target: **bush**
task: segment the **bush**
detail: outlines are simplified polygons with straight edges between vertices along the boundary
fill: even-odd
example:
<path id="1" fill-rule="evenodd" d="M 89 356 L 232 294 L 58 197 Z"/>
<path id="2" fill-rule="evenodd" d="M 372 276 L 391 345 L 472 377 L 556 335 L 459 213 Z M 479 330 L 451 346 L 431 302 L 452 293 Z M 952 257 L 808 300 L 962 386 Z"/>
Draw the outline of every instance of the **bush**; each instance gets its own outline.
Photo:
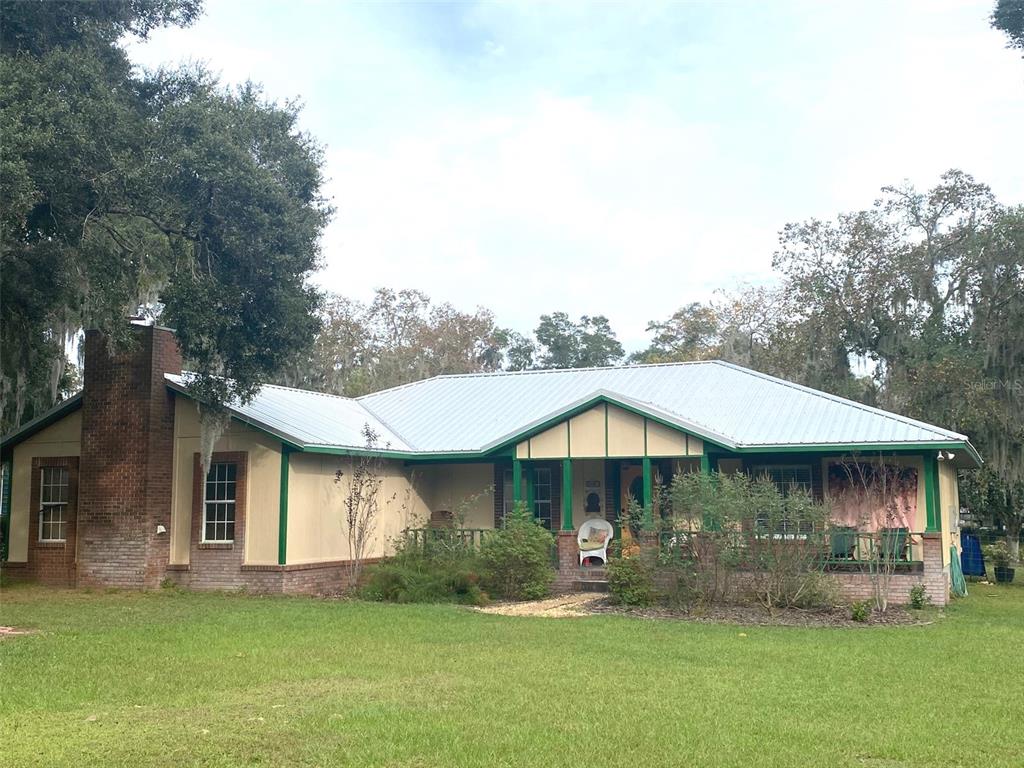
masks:
<path id="1" fill-rule="evenodd" d="M 473 558 L 438 558 L 424 552 L 402 551 L 390 559 L 367 569 L 367 584 L 359 592 L 360 598 L 397 603 L 429 603 L 452 602 L 470 605 L 481 605 L 487 601 L 487 596 L 480 587 L 479 568 Z"/>
<path id="2" fill-rule="evenodd" d="M 924 608 L 932 602 L 927 594 L 924 585 L 919 584 L 912 587 L 909 594 L 909 603 L 911 608 L 919 610 Z"/>
<path id="3" fill-rule="evenodd" d="M 471 547 L 451 544 L 414 547 L 404 540 L 398 543 L 396 555 L 384 562 L 367 569 L 365 584 L 360 591 L 360 597 L 371 600 L 404 603 L 443 602 L 478 605 L 486 603 L 489 598 L 480 585 L 481 561 Z"/>
<path id="4" fill-rule="evenodd" d="M 851 606 L 851 620 L 858 622 L 867 622 L 871 614 L 871 601 L 867 600 L 854 602 Z"/>
<path id="5" fill-rule="evenodd" d="M 525 504 L 519 503 L 506 517 L 504 526 L 486 537 L 481 546 L 479 555 L 482 568 L 483 581 L 491 595 L 514 600 L 543 598 L 548 594 L 555 573 L 550 559 L 555 537 L 538 523 L 527 510 Z"/>
<path id="6" fill-rule="evenodd" d="M 619 556 L 611 559 L 607 566 L 608 585 L 610 593 L 616 602 L 631 606 L 647 606 L 655 603 L 656 595 L 652 570 L 641 556 L 623 557 Z"/>

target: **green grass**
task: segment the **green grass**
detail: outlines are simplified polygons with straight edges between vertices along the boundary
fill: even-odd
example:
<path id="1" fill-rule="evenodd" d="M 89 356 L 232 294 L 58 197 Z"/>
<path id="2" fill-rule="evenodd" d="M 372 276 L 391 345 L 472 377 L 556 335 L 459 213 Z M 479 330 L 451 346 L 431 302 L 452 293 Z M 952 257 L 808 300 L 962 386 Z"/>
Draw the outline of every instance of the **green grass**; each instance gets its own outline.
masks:
<path id="1" fill-rule="evenodd" d="M 35 634 L 0 640 L 0 766 L 101 765 L 615 766 L 1020 766 L 1024 760 L 1023 588 L 972 585 L 972 594 L 923 627 L 838 629 L 748 628 L 606 616 L 575 619 L 514 618 L 480 614 L 452 606 L 397 606 L 292 598 L 262 598 L 163 591 L 148 593 L 91 593 L 8 586 L 0 595 L 0 624 L 31 628 Z"/>

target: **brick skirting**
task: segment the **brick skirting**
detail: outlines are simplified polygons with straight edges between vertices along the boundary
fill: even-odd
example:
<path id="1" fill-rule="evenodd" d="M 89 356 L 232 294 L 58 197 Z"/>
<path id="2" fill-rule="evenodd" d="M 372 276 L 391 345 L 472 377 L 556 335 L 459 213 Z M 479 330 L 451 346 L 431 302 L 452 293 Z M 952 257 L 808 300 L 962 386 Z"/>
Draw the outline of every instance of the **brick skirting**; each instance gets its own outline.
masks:
<path id="1" fill-rule="evenodd" d="M 943 565 L 943 554 L 941 533 L 936 532 L 920 534 L 923 553 L 923 561 L 920 566 L 898 571 L 891 576 L 889 602 L 893 604 L 905 604 L 909 602 L 910 590 L 918 584 L 924 585 L 926 593 L 934 605 L 944 606 L 949 603 L 950 568 Z M 558 567 L 552 589 L 557 592 L 571 591 L 579 575 L 578 547 L 575 532 L 558 532 L 557 537 Z M 828 574 L 835 578 L 843 598 L 851 602 L 873 598 L 871 576 L 863 572 L 832 571 Z M 733 577 L 735 583 L 743 582 L 744 572 L 737 572 Z M 655 546 L 652 538 L 646 546 Z"/>

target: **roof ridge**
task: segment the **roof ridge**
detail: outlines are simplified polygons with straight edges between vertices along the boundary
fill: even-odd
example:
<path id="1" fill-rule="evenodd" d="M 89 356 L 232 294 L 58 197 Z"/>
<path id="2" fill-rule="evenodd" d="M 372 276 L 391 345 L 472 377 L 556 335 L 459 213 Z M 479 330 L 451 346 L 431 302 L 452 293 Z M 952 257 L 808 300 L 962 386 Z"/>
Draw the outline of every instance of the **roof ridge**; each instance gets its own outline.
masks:
<path id="1" fill-rule="evenodd" d="M 938 433 L 964 440 L 968 440 L 967 436 L 886 410 L 874 407 L 857 401 L 793 382 L 733 363 L 720 360 L 714 362 L 749 375 L 820 397 L 828 400 L 846 405 L 903 423 Z"/>
<path id="2" fill-rule="evenodd" d="M 599 371 L 682 366 L 710 364 L 723 362 L 718 360 L 695 360 L 693 361 L 684 361 L 653 363 L 627 363 L 605 366 L 594 366 L 574 368 L 548 368 L 540 369 L 536 368 L 514 371 L 500 370 L 445 374 L 439 374 L 422 379 L 397 385 L 362 395 L 354 399 L 361 400 L 382 394 L 427 383 L 434 380 L 444 379 L 502 377 L 567 373 L 578 373 Z"/>
<path id="3" fill-rule="evenodd" d="M 268 383 L 263 383 L 259 385 L 261 389 L 266 388 L 297 392 L 353 402 L 358 402 L 358 398 L 354 398 L 322 391 Z M 193 371 L 182 371 L 182 374 L 173 374 L 167 373 L 164 377 L 175 377 L 183 379 L 188 375 L 194 375 Z"/>

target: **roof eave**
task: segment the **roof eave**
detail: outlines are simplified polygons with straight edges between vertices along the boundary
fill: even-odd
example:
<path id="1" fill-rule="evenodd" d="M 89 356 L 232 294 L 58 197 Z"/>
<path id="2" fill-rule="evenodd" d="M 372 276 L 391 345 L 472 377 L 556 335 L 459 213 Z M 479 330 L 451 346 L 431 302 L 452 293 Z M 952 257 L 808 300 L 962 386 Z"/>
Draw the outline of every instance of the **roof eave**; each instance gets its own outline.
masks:
<path id="1" fill-rule="evenodd" d="M 28 422 L 17 429 L 0 438 L 0 452 L 6 453 L 20 443 L 82 406 L 82 392 L 78 392 L 71 397 L 59 403 L 46 412 Z"/>

